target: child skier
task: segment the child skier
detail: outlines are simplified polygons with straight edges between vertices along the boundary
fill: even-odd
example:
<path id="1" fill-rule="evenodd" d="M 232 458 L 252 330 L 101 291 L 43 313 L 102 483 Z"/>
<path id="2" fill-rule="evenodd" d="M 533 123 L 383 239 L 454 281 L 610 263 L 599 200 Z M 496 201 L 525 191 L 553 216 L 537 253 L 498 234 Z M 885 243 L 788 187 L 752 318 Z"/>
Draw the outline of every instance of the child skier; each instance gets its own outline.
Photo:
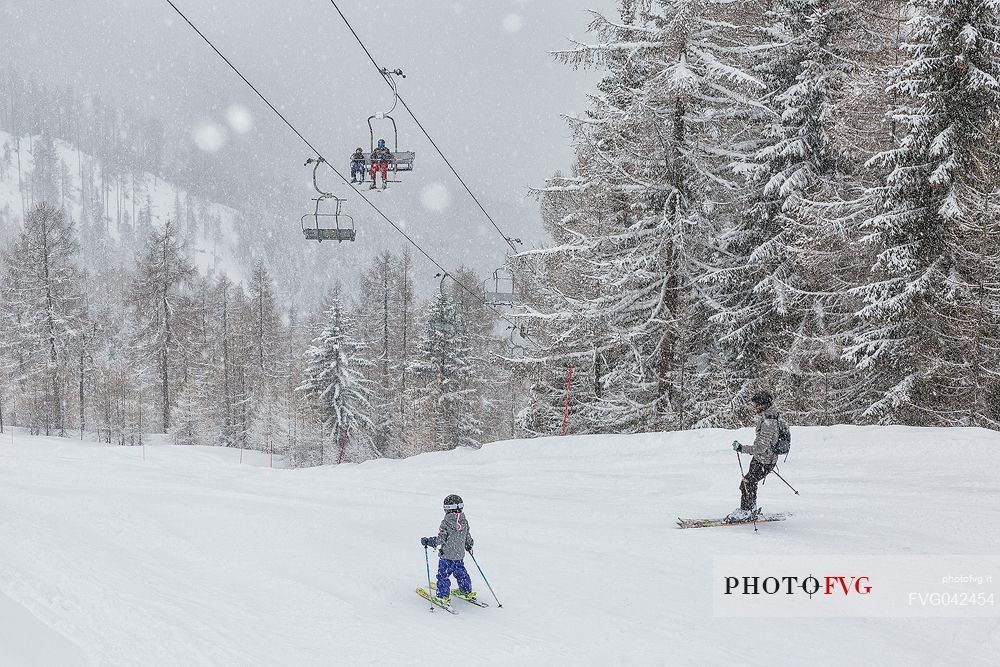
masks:
<path id="1" fill-rule="evenodd" d="M 352 183 L 364 183 L 365 179 L 365 156 L 362 148 L 358 147 L 351 157 L 351 179 Z"/>
<path id="2" fill-rule="evenodd" d="M 437 575 L 436 594 L 441 604 L 445 606 L 450 606 L 451 590 L 450 576 L 454 575 L 458 583 L 458 591 L 454 594 L 467 600 L 475 600 L 476 592 L 472 591 L 471 581 L 463 561 L 466 551 L 472 552 L 473 541 L 467 519 L 463 515 L 464 504 L 460 496 L 452 494 L 445 498 L 444 505 L 445 516 L 440 525 L 437 537 L 425 537 L 420 539 L 423 547 L 437 547 L 439 552 L 439 566 Z"/>

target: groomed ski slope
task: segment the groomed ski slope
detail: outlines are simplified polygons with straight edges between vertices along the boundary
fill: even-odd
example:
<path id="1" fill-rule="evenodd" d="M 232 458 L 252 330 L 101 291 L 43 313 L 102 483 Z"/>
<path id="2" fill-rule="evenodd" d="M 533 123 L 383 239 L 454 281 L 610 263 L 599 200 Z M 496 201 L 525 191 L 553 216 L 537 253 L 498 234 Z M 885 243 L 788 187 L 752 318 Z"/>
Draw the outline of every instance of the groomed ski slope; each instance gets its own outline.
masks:
<path id="1" fill-rule="evenodd" d="M 760 526 L 677 530 L 674 518 L 718 515 L 735 507 L 739 470 L 729 444 L 735 436 L 747 442 L 750 430 L 526 440 L 392 461 L 303 470 L 268 469 L 266 458 L 232 450 L 150 446 L 143 463 L 139 449 L 6 434 L 0 441 L 0 665 L 417 665 L 470 664 L 534 665 L 988 665 L 1000 654 L 1000 621 L 994 619 L 715 619 L 711 611 L 712 556 L 740 554 L 997 554 L 1000 550 L 1000 435 L 981 429 L 835 428 L 795 429 L 792 459 L 781 470 L 803 493 L 798 497 L 770 479 L 760 494 L 765 509 L 795 512 L 792 520 Z M 459 617 L 430 611 L 413 589 L 427 582 L 420 536 L 433 534 L 441 518 L 440 503 L 449 491 L 464 497 L 479 560 L 505 607 L 480 610 L 456 601 Z M 483 599 L 493 600 L 467 557 Z"/>

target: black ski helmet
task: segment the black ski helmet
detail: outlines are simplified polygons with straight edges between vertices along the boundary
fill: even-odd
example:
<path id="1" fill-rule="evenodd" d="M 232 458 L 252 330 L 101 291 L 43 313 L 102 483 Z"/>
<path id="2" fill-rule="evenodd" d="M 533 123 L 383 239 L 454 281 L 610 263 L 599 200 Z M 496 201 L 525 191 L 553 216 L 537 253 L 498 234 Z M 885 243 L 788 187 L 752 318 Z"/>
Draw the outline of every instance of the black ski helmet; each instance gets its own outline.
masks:
<path id="1" fill-rule="evenodd" d="M 761 407 L 761 409 L 765 410 L 771 407 L 774 401 L 772 394 L 769 391 L 761 390 L 754 393 L 751 400 L 754 405 Z"/>
<path id="2" fill-rule="evenodd" d="M 460 511 L 464 508 L 464 504 L 462 498 L 455 494 L 449 494 L 444 500 L 443 505 L 445 511 L 453 511 L 457 510 Z"/>

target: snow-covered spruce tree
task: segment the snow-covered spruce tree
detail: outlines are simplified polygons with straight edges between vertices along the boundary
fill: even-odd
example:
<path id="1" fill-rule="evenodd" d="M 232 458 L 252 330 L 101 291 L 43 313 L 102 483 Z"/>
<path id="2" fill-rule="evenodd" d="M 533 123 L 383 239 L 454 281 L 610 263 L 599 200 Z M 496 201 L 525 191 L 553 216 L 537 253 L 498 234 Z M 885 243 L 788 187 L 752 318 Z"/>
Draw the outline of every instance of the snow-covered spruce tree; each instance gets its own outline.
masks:
<path id="1" fill-rule="evenodd" d="M 565 271 L 566 277 L 542 286 L 534 319 L 547 341 L 559 343 L 549 352 L 548 367 L 560 366 L 557 376 L 542 384 L 548 414 L 560 413 L 558 397 L 565 392 L 565 366 L 584 367 L 573 376 L 585 393 L 573 395 L 574 431 L 637 431 L 710 425 L 725 418 L 729 404 L 718 341 L 720 328 L 709 319 L 716 300 L 707 276 L 715 259 L 717 238 L 735 197 L 736 184 L 727 173 L 744 125 L 736 114 L 757 82 L 741 69 L 739 31 L 733 20 L 745 9 L 741 3 L 685 0 L 657 0 L 637 10 L 634 3 L 623 2 L 620 24 L 598 16 L 592 24 L 600 42 L 557 53 L 559 59 L 574 65 L 604 65 L 610 68 L 586 117 L 572 120 L 577 152 L 576 175 L 552 181 L 543 191 L 546 197 L 559 196 L 561 212 L 553 219 L 564 245 L 533 254 L 543 260 L 548 278 Z"/>
<path id="2" fill-rule="evenodd" d="M 844 421 L 849 412 L 850 365 L 841 360 L 841 333 L 848 322 L 847 281 L 842 272 L 850 264 L 845 223 L 826 213 L 851 184 L 851 156 L 836 135 L 839 126 L 851 111 L 842 107 L 849 80 L 858 18 L 845 0 L 777 0 L 766 14 L 762 43 L 755 51 L 755 73 L 763 85 L 758 103 L 748 115 L 759 134 L 746 140 L 747 162 L 739 166 L 747 178 L 746 200 L 725 236 L 723 267 L 716 275 L 721 287 L 720 310 L 713 318 L 725 325 L 726 368 L 732 384 L 736 422 L 744 421 L 751 392 L 762 387 L 774 389 L 782 396 L 783 409 L 798 423 Z"/>
<path id="3" fill-rule="evenodd" d="M 373 437 L 375 426 L 371 414 L 372 409 L 370 383 L 364 375 L 369 363 L 359 354 L 362 346 L 356 339 L 357 323 L 344 311 L 339 294 L 334 294 L 330 301 L 323 329 L 306 352 L 306 365 L 299 390 L 312 400 L 318 412 L 322 415 L 328 435 L 324 443 L 323 463 L 357 462 L 381 456 L 381 452 L 375 447 Z"/>
<path id="4" fill-rule="evenodd" d="M 186 309 L 185 290 L 194 273 L 194 269 L 185 254 L 181 238 L 174 222 L 169 220 L 161 227 L 153 230 L 143 256 L 138 263 L 136 279 L 129 299 L 139 324 L 139 344 L 149 357 L 157 361 L 160 405 L 160 427 L 164 433 L 169 431 L 172 403 L 171 387 L 186 333 Z"/>
<path id="5" fill-rule="evenodd" d="M 857 362 L 863 378 L 861 421 L 926 425 L 998 425 L 996 399 L 1000 329 L 997 324 L 1000 261 L 996 253 L 996 210 L 989 200 L 998 190 L 996 151 L 1000 112 L 1000 3 L 995 0 L 919 0 L 907 4 L 910 17 L 903 47 L 906 59 L 896 71 L 890 90 L 897 100 L 889 115 L 899 134 L 897 146 L 876 156 L 869 162 L 885 179 L 871 194 L 878 212 L 864 223 L 865 239 L 876 257 L 869 282 L 860 289 L 865 301 L 849 355 Z"/>
<path id="6" fill-rule="evenodd" d="M 451 299 L 446 293 L 437 292 L 427 310 L 425 331 L 416 356 L 411 366 L 418 382 L 415 392 L 416 422 L 414 426 L 422 451 L 447 450 L 462 446 L 479 446 L 482 431 L 471 361 L 471 352 L 465 323 L 461 320 Z"/>
<path id="7" fill-rule="evenodd" d="M 78 246 L 73 226 L 62 211 L 44 201 L 31 210 L 26 217 L 24 228 L 5 257 L 6 272 L 3 277 L 4 335 L 0 342 L 21 393 L 31 398 L 33 420 L 28 425 L 32 432 L 65 435 L 72 415 L 67 413 L 72 401 L 68 386 L 68 370 L 74 356 L 73 346 L 85 324 L 82 275 L 78 269 Z"/>

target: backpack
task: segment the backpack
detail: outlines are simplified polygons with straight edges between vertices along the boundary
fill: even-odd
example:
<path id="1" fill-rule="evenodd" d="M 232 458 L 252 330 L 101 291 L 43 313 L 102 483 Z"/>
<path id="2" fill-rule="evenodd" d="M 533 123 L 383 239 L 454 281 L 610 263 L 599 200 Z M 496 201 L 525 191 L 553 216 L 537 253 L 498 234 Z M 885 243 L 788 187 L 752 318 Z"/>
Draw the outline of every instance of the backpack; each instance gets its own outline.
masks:
<path id="1" fill-rule="evenodd" d="M 778 430 L 778 439 L 774 447 L 775 454 L 789 454 L 791 439 L 790 428 L 786 422 L 780 418 L 780 415 L 771 416 L 765 415 L 766 418 L 777 420 Z"/>

